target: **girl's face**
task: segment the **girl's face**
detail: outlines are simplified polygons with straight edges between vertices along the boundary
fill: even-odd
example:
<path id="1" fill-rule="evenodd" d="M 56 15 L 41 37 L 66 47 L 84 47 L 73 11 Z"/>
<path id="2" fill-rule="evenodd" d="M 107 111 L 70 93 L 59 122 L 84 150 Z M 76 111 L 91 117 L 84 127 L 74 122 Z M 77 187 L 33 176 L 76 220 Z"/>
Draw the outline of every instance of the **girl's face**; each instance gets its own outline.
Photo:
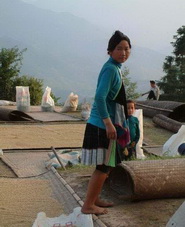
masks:
<path id="1" fill-rule="evenodd" d="M 121 63 L 125 62 L 128 58 L 130 54 L 131 50 L 127 41 L 126 40 L 122 40 L 115 48 L 114 50 L 109 52 L 111 57 L 116 61 L 119 63 Z"/>
<path id="2" fill-rule="evenodd" d="M 131 114 L 132 116 L 135 111 L 135 104 L 133 103 L 127 103 L 127 109 L 129 117 Z"/>

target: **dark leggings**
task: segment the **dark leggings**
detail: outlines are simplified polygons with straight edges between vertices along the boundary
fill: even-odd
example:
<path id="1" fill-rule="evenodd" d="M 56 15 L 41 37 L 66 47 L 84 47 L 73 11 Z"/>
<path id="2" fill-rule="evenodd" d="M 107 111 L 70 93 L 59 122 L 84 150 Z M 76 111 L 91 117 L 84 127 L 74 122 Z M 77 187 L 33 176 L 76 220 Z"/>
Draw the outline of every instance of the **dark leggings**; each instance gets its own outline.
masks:
<path id="1" fill-rule="evenodd" d="M 149 101 L 151 99 L 156 100 L 156 97 L 153 91 L 150 91 L 150 92 L 148 96 Z"/>
<path id="2" fill-rule="evenodd" d="M 110 170 L 111 172 L 112 167 L 108 166 L 107 166 L 104 164 L 100 165 L 98 165 L 96 166 L 96 170 L 98 170 L 104 173 L 109 174 Z"/>

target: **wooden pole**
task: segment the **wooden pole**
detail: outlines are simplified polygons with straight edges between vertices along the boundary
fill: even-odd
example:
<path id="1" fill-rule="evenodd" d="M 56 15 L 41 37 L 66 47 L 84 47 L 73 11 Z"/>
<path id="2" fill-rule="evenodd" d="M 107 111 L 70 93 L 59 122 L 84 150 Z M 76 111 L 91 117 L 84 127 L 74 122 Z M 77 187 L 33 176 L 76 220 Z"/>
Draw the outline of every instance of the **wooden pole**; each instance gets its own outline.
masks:
<path id="1" fill-rule="evenodd" d="M 66 170 L 65 166 L 64 166 L 59 157 L 54 147 L 52 146 L 51 148 L 56 157 L 60 164 L 63 169 Z"/>

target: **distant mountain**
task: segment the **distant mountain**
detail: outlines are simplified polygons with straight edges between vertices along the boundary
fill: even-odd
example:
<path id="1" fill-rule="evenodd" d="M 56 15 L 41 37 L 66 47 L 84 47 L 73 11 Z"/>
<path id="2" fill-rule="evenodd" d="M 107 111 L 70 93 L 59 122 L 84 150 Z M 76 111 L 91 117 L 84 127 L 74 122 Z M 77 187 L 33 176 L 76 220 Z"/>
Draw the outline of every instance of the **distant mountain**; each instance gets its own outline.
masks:
<path id="1" fill-rule="evenodd" d="M 133 46 L 131 55 L 129 59 L 127 64 L 130 70 L 130 74 L 134 80 L 138 81 L 141 80 L 151 80 L 151 79 L 155 80 L 159 80 L 163 74 L 162 70 L 164 61 L 166 56 L 165 55 L 158 52 L 156 52 L 150 49 L 136 46 Z"/>
<path id="2" fill-rule="evenodd" d="M 21 49 L 27 48 L 27 50 L 23 55 L 23 62 L 22 73 L 42 79 L 44 79 L 45 86 L 51 87 L 53 93 L 64 101 L 71 91 L 78 94 L 81 98 L 93 96 L 95 90 L 97 78 L 102 65 L 108 58 L 106 51 L 108 39 L 111 35 L 104 30 L 90 23 L 83 19 L 68 13 L 60 13 L 38 8 L 34 5 L 28 4 L 19 0 L 0 0 L 0 48 L 9 48 L 17 46 Z M 151 50 L 139 47 L 133 46 L 131 57 L 125 65 L 129 68 L 130 72 L 129 76 L 134 81 L 138 81 L 154 79 L 159 79 L 162 75 L 162 66 L 165 56 Z"/>

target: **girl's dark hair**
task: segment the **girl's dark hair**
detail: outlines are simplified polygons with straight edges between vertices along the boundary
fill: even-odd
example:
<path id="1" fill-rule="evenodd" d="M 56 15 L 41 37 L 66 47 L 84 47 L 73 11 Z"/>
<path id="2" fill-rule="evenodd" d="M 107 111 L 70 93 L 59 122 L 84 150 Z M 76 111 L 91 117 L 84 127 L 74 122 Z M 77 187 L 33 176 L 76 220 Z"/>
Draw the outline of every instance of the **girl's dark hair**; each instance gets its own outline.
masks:
<path id="1" fill-rule="evenodd" d="M 127 105 L 129 103 L 133 103 L 135 107 L 136 104 L 134 100 L 127 100 Z"/>
<path id="2" fill-rule="evenodd" d="M 123 40 L 127 41 L 129 45 L 130 49 L 131 47 L 131 43 L 129 38 L 121 32 L 117 30 L 112 36 L 109 41 L 107 50 L 108 52 L 109 54 L 109 52 L 114 50 L 117 45 Z"/>

